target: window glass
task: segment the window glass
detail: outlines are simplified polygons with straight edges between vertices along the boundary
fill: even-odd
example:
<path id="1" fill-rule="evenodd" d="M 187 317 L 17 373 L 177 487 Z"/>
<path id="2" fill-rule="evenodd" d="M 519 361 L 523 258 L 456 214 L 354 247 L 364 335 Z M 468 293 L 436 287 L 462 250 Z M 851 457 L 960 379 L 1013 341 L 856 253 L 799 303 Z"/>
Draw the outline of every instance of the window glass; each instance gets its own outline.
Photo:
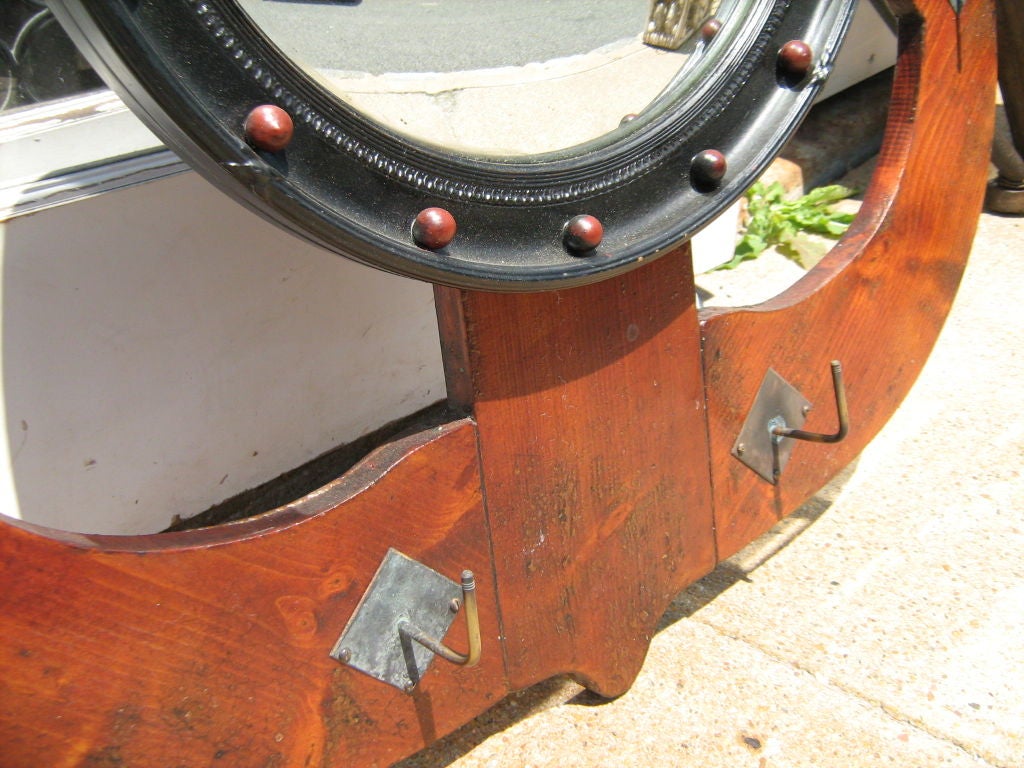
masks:
<path id="1" fill-rule="evenodd" d="M 0 5 L 0 110 L 4 111 L 104 88 L 102 81 L 82 57 L 42 0 L 4 0 Z"/>
<path id="2" fill-rule="evenodd" d="M 11 218 L 185 170 L 184 165 L 169 153 L 104 83 L 79 52 L 43 0 L 0 0 L 0 224 Z"/>

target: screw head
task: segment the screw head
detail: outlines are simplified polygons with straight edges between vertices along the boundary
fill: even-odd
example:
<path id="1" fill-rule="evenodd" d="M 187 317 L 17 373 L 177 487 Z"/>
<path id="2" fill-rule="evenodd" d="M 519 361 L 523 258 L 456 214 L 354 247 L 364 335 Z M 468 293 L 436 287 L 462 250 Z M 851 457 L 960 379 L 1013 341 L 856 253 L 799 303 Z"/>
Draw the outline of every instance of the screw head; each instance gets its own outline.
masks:
<path id="1" fill-rule="evenodd" d="M 346 648 L 342 648 L 339 652 L 337 658 L 339 661 L 345 664 L 350 664 L 352 657 L 352 653 L 350 649 Z"/>
<path id="2" fill-rule="evenodd" d="M 736 450 L 736 451 L 738 455 L 742 455 L 746 452 L 746 448 L 745 444 L 740 443 L 742 444 L 737 445 Z"/>
<path id="3" fill-rule="evenodd" d="M 246 139 L 255 148 L 268 152 L 278 152 L 284 150 L 292 139 L 294 127 L 292 119 L 287 112 L 279 107 L 269 104 L 256 107 L 247 116 L 244 123 L 244 128 Z"/>
<path id="4" fill-rule="evenodd" d="M 794 86 L 806 79 L 813 66 L 813 51 L 807 43 L 801 40 L 792 40 L 783 45 L 778 53 L 777 68 L 780 79 L 787 85 Z"/>
<path id="5" fill-rule="evenodd" d="M 451 613 L 456 614 L 458 613 L 461 607 L 461 601 L 457 598 L 453 598 L 449 604 L 449 609 Z"/>
<path id="6" fill-rule="evenodd" d="M 569 220 L 563 228 L 562 236 L 564 245 L 571 250 L 579 252 L 587 252 L 595 250 L 603 239 L 603 225 L 596 217 L 589 215 L 578 215 Z"/>
<path id="7" fill-rule="evenodd" d="M 714 149 L 707 149 L 694 156 L 691 162 L 691 181 L 696 189 L 703 192 L 711 191 L 717 188 L 724 177 L 728 166 L 727 161 L 723 153 Z"/>
<path id="8" fill-rule="evenodd" d="M 451 243 L 457 231 L 456 221 L 450 212 L 442 208 L 436 207 L 431 207 L 423 210 L 416 216 L 412 224 L 411 231 L 414 242 L 421 247 L 432 250 L 437 250 L 445 247 Z"/>
<path id="9" fill-rule="evenodd" d="M 722 22 L 716 18 L 712 18 L 705 22 L 701 29 L 701 36 L 703 41 L 706 45 L 710 43 L 722 28 Z"/>

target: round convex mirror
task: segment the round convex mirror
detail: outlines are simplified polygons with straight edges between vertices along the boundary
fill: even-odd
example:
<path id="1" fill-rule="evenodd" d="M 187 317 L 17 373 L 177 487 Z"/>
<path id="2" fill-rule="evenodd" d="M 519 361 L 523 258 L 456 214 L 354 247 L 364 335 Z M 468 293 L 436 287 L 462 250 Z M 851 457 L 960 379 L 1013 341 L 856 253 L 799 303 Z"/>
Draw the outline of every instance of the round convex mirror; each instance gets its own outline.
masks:
<path id="1" fill-rule="evenodd" d="M 261 0 L 238 0 L 245 12 L 295 63 L 355 110 L 407 139 L 483 157 L 510 158 L 545 154 L 624 134 L 622 124 L 643 115 L 674 82 L 680 90 L 695 90 L 715 58 L 703 54 L 715 33 L 723 44 L 754 0 L 701 0 L 686 4 L 628 0 L 595 0 L 585 3 L 525 3 L 518 0 L 431 2 L 396 0 L 385 4 L 356 1 L 301 3 Z"/>
<path id="2" fill-rule="evenodd" d="M 685 241 L 738 197 L 771 160 L 802 117 L 833 64 L 856 0 L 625 0 L 522 2 L 319 0 L 54 0 L 54 11 L 111 84 L 168 144 L 219 187 L 285 228 L 341 254 L 389 271 L 435 282 L 488 290 L 543 290 L 592 282 L 641 265 Z"/>

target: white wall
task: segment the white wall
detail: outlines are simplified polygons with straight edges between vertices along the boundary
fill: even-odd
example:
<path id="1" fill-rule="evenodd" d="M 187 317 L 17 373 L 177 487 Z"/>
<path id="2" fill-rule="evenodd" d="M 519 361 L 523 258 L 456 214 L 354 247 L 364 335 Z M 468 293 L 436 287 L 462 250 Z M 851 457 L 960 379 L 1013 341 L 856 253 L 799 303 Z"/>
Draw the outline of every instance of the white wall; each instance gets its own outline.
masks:
<path id="1" fill-rule="evenodd" d="M 431 291 L 428 285 L 380 273 L 301 243 L 238 206 L 191 172 L 9 220 L 2 228 L 2 400 L 8 440 L 0 455 L 10 472 L 0 471 L 0 511 L 64 530 L 117 533 L 157 531 L 177 514 L 186 517 L 443 397 L 444 389 Z"/>
<path id="2" fill-rule="evenodd" d="M 119 107 L 101 98 L 92 113 L 72 124 L 40 111 L 39 125 L 0 131 L 0 165 L 5 176 L 0 205 L 12 218 L 0 225 L 0 387 L 0 428 L 6 427 L 7 441 L 0 441 L 0 513 L 67 530 L 112 533 L 152 532 L 165 528 L 176 514 L 185 518 L 443 397 L 444 388 L 430 286 L 376 272 L 301 243 L 234 204 L 194 174 L 186 173 L 95 195 L 105 171 L 92 172 L 86 184 L 33 170 L 71 144 L 98 157 L 127 140 L 137 150 L 155 141 L 127 115 L 103 116 Z M 892 36 L 868 1 L 863 1 L 828 90 L 832 92 L 893 64 Z M 703 234 L 694 248 L 731 251 L 734 229 L 729 221 Z M 167 167 L 143 159 L 124 179 L 135 181 L 168 172 Z"/>
<path id="3" fill-rule="evenodd" d="M 896 60 L 896 46 L 895 35 L 870 0 L 859 0 L 854 16 L 833 70 L 820 95 L 819 100 L 833 95 L 894 65 Z"/>

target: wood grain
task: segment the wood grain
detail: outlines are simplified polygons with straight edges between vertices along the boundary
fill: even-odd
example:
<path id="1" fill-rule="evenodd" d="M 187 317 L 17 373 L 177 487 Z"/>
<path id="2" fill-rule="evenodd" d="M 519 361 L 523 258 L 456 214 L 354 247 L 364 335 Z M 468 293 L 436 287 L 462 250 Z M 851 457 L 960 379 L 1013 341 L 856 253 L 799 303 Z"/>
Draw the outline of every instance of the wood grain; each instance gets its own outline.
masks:
<path id="1" fill-rule="evenodd" d="M 992 3 L 966 2 L 960 21 L 962 61 L 957 64 L 957 18 L 947 0 L 920 0 L 915 13 L 908 2 L 902 5 L 899 59 L 884 149 L 861 213 L 848 235 L 817 268 L 789 291 L 762 305 L 745 310 L 709 311 L 702 316 L 711 450 L 719 556 L 728 557 L 798 506 L 854 458 L 886 422 L 907 393 L 926 360 L 951 305 L 968 256 L 983 195 L 992 130 L 995 65 Z M 815 404 L 805 429 L 832 432 L 836 424 L 828 372 L 831 359 L 843 362 L 851 417 L 851 432 L 844 442 L 831 446 L 806 443 L 797 445 L 777 487 L 765 482 L 729 454 L 767 368 L 773 367 Z"/>
<path id="2" fill-rule="evenodd" d="M 441 342 L 448 353 L 450 390 L 477 419 L 487 514 L 491 528 L 510 685 L 517 689 L 555 674 L 570 673 L 604 696 L 623 693 L 638 672 L 655 627 L 672 597 L 685 585 L 710 570 L 715 563 L 698 332 L 690 254 L 687 246 L 640 270 L 590 286 L 555 293 L 501 295 L 437 288 L 441 327 L 455 333 Z"/>
<path id="3" fill-rule="evenodd" d="M 149 537 L 48 536 L 42 531 L 10 523 L 0 526 L 0 669 L 0 764 L 5 768 L 49 766 L 385 766 L 437 739 L 500 699 L 506 691 L 487 536 L 483 521 L 474 427 L 464 420 L 384 447 L 339 481 L 294 504 L 258 519 L 198 531 Z M 412 697 L 344 666 L 327 656 L 390 545 L 457 581 L 463 567 L 476 571 L 485 650 L 480 667 L 465 670 L 436 660 Z M 457 621 L 448 636 L 453 648 L 466 648 L 465 627 Z"/>
<path id="4" fill-rule="evenodd" d="M 555 293 L 498 295 L 438 288 L 436 293 L 451 405 L 473 416 L 387 444 L 337 481 L 293 504 L 253 519 L 202 530 L 141 537 L 100 537 L 58 532 L 0 519 L 0 764 L 5 768 L 48 766 L 370 766 L 391 764 L 477 715 L 510 691 L 567 672 L 604 696 L 622 693 L 638 671 L 660 616 L 676 593 L 793 509 L 851 460 L 891 415 L 923 365 L 956 291 L 980 206 L 991 131 L 995 56 L 992 2 L 971 0 L 960 18 L 962 60 L 958 62 L 956 18 L 947 0 L 896 0 L 902 18 L 900 61 L 885 149 L 861 217 L 833 253 L 792 290 L 758 308 L 697 314 L 688 247 L 603 283 Z M 468 567 L 476 571 L 485 646 L 482 666 L 467 670 L 436 662 L 412 697 L 338 664 L 328 656 L 389 546 L 451 577 Z M 768 366 L 774 367 L 816 404 L 806 428 L 834 430 L 828 362 L 835 357 L 845 364 L 852 428 L 847 440 L 834 446 L 799 444 L 778 486 L 766 483 L 728 453 Z M 466 647 L 458 621 L 447 641 Z"/>

